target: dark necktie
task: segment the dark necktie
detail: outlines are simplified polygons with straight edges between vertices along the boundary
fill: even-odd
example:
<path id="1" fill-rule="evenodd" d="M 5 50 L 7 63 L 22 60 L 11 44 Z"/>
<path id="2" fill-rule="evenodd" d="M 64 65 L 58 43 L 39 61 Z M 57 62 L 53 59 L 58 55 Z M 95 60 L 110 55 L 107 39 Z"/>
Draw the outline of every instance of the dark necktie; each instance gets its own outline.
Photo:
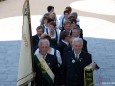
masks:
<path id="1" fill-rule="evenodd" d="M 78 59 L 78 54 L 76 54 L 75 56 L 76 62 Z"/>

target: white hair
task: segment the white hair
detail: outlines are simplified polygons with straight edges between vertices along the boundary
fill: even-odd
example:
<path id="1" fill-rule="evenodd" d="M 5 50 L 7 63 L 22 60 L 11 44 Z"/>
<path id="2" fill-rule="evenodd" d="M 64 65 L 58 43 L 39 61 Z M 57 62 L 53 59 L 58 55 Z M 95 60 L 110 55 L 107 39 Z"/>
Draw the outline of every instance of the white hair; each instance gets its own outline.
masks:
<path id="1" fill-rule="evenodd" d="M 39 46 L 42 44 L 40 43 L 47 42 L 48 44 L 49 47 L 50 45 L 50 44 L 49 40 L 45 39 L 40 39 L 38 45 Z"/>
<path id="2" fill-rule="evenodd" d="M 74 38 L 72 42 L 72 46 L 74 43 L 74 42 L 78 42 L 82 43 L 83 46 L 83 42 L 82 38 Z"/>

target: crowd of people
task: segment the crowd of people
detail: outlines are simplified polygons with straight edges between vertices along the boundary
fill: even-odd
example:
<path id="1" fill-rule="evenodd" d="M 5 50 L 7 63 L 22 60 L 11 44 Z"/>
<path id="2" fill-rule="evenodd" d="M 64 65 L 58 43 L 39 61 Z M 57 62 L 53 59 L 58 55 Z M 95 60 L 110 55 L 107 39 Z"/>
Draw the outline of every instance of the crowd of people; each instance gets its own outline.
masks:
<path id="1" fill-rule="evenodd" d="M 69 6 L 67 6 L 63 12 L 63 14 L 57 20 L 56 14 L 54 11 L 54 7 L 52 6 L 48 6 L 47 9 L 48 12 L 44 14 L 41 20 L 41 22 L 39 26 L 36 29 L 37 34 L 32 37 L 33 49 L 34 56 L 38 56 L 37 58 L 39 59 L 40 57 L 39 56 L 40 54 L 47 64 L 49 70 L 49 68 L 50 68 L 52 72 L 49 73 L 53 73 L 55 77 L 54 78 L 53 83 L 50 83 L 49 79 L 44 75 L 43 68 L 36 62 L 39 62 L 35 60 L 34 64 L 35 68 L 35 86 L 84 86 L 84 68 L 88 65 L 92 63 L 92 57 L 90 53 L 88 52 L 87 43 L 83 36 L 83 31 L 80 27 L 80 20 L 77 12 L 72 12 L 72 8 Z M 94 70 L 96 67 L 94 64 L 93 66 Z M 39 64 L 42 65 L 42 64 L 43 63 Z"/>

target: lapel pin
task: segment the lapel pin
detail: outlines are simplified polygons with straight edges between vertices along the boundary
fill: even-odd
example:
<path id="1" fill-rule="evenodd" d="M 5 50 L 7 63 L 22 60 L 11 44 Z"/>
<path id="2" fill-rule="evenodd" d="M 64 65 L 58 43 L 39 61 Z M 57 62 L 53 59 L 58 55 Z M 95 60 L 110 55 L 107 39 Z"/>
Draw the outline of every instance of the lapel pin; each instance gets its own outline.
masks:
<path id="1" fill-rule="evenodd" d="M 73 58 L 72 63 L 75 63 L 75 60 Z"/>
<path id="2" fill-rule="evenodd" d="M 79 60 L 81 63 L 82 58 L 80 58 Z"/>

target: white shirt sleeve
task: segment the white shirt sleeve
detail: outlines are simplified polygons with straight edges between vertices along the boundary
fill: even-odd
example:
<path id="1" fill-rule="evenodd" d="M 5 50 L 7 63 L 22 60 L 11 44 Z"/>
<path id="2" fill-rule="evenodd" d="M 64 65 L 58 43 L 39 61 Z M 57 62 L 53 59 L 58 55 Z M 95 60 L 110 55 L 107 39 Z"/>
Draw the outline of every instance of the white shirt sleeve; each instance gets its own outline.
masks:
<path id="1" fill-rule="evenodd" d="M 60 32 L 59 29 L 56 29 L 57 33 L 58 39 L 57 43 L 59 43 L 60 36 Z"/>
<path id="2" fill-rule="evenodd" d="M 60 24 L 58 20 L 56 20 L 56 26 L 58 29 L 60 25 L 58 24 Z"/>
<path id="3" fill-rule="evenodd" d="M 57 49 L 56 51 L 56 54 L 58 62 L 58 63 L 62 64 L 62 61 L 60 53 Z"/>
<path id="4" fill-rule="evenodd" d="M 39 48 L 35 51 L 34 55 L 38 55 L 39 53 Z"/>
<path id="5" fill-rule="evenodd" d="M 62 19 L 64 16 L 64 12 L 59 18 L 59 20 L 63 20 Z"/>
<path id="6" fill-rule="evenodd" d="M 80 25 L 80 18 L 78 16 L 76 20 L 77 22 L 76 21 L 77 25 Z"/>
<path id="7" fill-rule="evenodd" d="M 62 63 L 62 61 L 60 53 L 57 49 L 56 51 L 56 54 L 57 60 L 59 64 L 58 66 L 60 66 Z M 54 48 L 51 48 L 50 54 L 53 55 L 54 55 L 54 51 L 55 53 Z"/>

